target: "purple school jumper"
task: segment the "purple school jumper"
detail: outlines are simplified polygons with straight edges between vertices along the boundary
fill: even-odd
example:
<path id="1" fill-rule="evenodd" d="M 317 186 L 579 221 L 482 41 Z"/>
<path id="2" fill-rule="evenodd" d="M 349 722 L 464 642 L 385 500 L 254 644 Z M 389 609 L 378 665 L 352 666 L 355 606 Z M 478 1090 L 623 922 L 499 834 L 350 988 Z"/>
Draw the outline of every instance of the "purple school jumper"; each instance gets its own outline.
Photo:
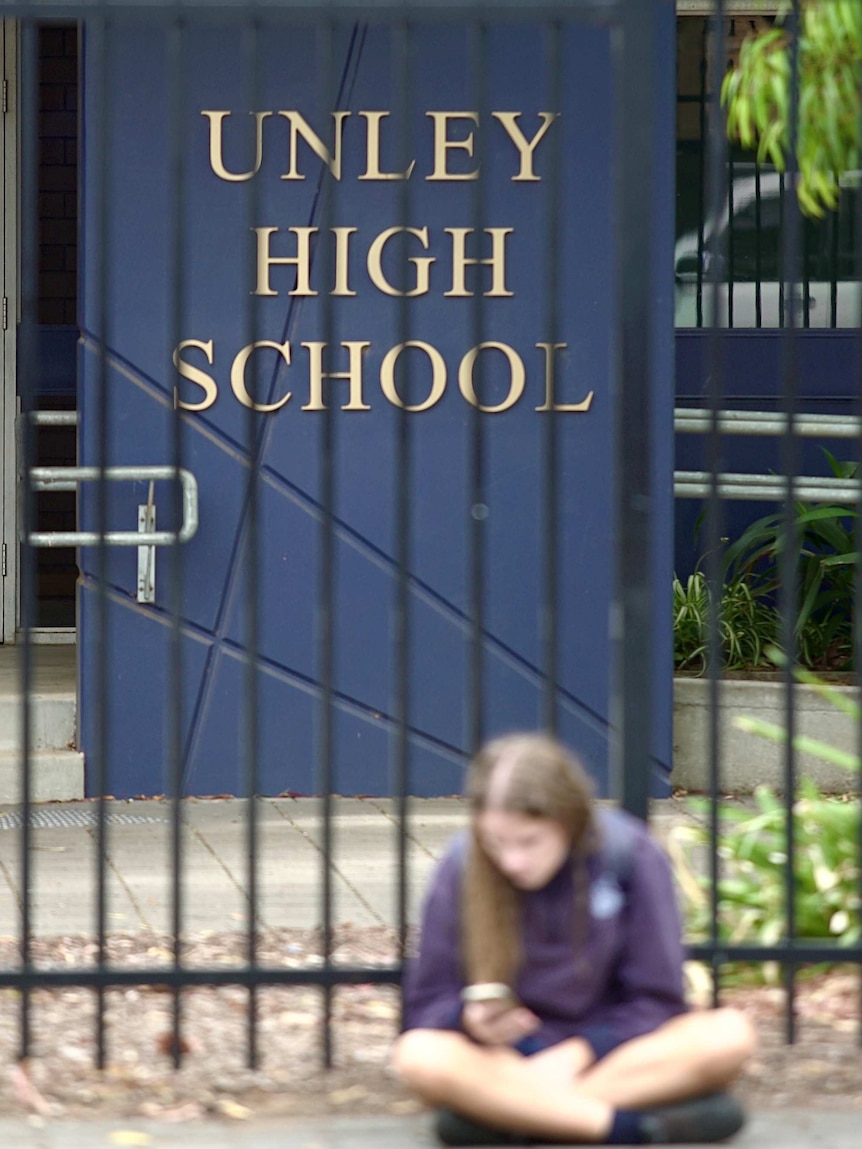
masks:
<path id="1" fill-rule="evenodd" d="M 568 861 L 542 890 L 522 892 L 524 962 L 514 984 L 519 999 L 542 1020 L 541 1029 L 515 1047 L 527 1054 L 574 1036 L 586 1038 L 598 1059 L 622 1043 L 649 1032 L 686 1010 L 683 993 L 681 930 L 669 862 L 640 821 L 618 811 L 600 811 L 597 819 L 600 832 L 612 819 L 629 838 L 631 848 L 622 885 L 600 850 L 588 860 L 590 923 L 576 956 L 572 868 Z M 460 1029 L 460 992 L 466 982 L 460 955 L 459 920 L 462 870 L 470 836 L 463 832 L 453 840 L 437 867 L 425 897 L 419 955 L 406 970 L 404 993 L 404 1028 Z"/>

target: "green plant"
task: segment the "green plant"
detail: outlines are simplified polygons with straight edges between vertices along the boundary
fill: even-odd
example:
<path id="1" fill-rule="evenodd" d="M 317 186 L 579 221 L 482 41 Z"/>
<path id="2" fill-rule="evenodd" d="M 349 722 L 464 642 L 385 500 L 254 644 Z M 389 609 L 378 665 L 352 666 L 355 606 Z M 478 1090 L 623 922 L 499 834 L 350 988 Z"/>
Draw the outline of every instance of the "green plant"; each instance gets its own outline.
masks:
<path id="1" fill-rule="evenodd" d="M 794 841 L 793 877 L 795 936 L 801 939 L 834 939 L 838 946 L 855 944 L 860 936 L 860 878 L 858 849 L 861 805 L 857 796 L 825 797 L 810 778 L 803 778 L 792 806 Z M 729 942 L 755 942 L 765 945 L 777 943 L 787 932 L 787 808 L 784 801 L 763 786 L 755 792 L 753 810 L 722 802 L 719 811 L 720 838 L 717 847 L 722 873 L 718 887 L 718 937 Z M 710 936 L 712 908 L 710 880 L 697 867 L 698 856 L 709 846 L 709 830 L 705 824 L 678 827 L 670 837 L 669 846 L 685 902 L 687 929 L 693 940 Z M 860 760 L 857 754 L 849 753 L 818 740 L 801 735 L 794 736 L 794 748 L 847 768 L 853 774 L 852 787 L 858 787 Z M 859 705 L 805 670 L 797 669 L 794 677 L 813 686 L 820 695 L 859 721 Z M 745 716 L 735 720 L 739 728 L 777 742 L 787 742 L 786 729 Z M 709 800 L 694 800 L 695 807 L 706 813 Z"/>
<path id="2" fill-rule="evenodd" d="M 723 668 L 730 670 L 752 669 L 763 664 L 767 647 L 776 643 L 778 637 L 779 619 L 776 611 L 766 600 L 755 595 L 744 578 L 735 578 L 723 586 L 718 624 Z M 675 576 L 673 583 L 674 661 L 675 669 L 703 673 L 707 672 L 711 597 L 706 576 L 698 569 L 683 583 Z"/>
<path id="3" fill-rule="evenodd" d="M 822 669 L 847 669 L 852 663 L 855 568 L 858 558 L 856 538 L 857 509 L 852 506 L 796 503 L 791 533 L 799 588 L 794 634 L 800 660 L 807 666 Z M 787 533 L 783 514 L 775 513 L 756 520 L 727 549 L 724 556 L 726 574 L 731 582 L 741 579 L 747 583 L 755 597 L 775 598 L 783 580 L 783 555 Z M 829 451 L 823 452 L 834 475 L 839 478 L 855 478 L 856 464 L 837 461 Z"/>
<path id="4" fill-rule="evenodd" d="M 803 0 L 798 43 L 799 92 L 796 149 L 799 172 L 797 192 L 801 210 L 817 217 L 838 204 L 840 174 L 859 168 L 860 66 L 862 59 L 862 3 L 858 0 Z M 792 80 L 791 31 L 783 22 L 791 5 L 783 3 L 775 27 L 746 38 L 741 50 L 737 67 L 728 72 L 722 84 L 722 102 L 727 106 L 727 132 L 746 148 L 757 148 L 758 160 L 769 160 L 782 172 L 789 149 Z"/>
<path id="5" fill-rule="evenodd" d="M 795 846 L 794 881 L 795 934 L 801 939 L 833 938 L 840 944 L 853 945 L 860 937 L 858 844 L 859 802 L 823 796 L 813 781 L 803 778 L 793 809 Z M 786 806 L 767 788 L 757 789 L 754 811 L 723 804 L 721 811 L 722 832 L 718 852 L 725 875 L 719 880 L 719 937 L 730 942 L 752 941 L 765 945 L 774 944 L 786 934 Z M 708 937 L 712 911 L 708 879 L 688 867 L 688 880 L 682 883 L 687 903 L 687 927 L 693 937 Z M 680 840 L 701 849 L 708 844 L 707 827 L 688 827 L 678 830 Z"/>

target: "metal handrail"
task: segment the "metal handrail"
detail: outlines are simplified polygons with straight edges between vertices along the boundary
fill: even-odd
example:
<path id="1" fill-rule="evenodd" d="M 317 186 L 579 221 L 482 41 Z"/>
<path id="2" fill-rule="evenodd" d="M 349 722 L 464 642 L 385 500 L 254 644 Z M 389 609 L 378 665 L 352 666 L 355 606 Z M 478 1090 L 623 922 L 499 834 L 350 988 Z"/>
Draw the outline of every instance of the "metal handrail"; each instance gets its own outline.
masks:
<path id="1" fill-rule="evenodd" d="M 37 426 L 78 426 L 78 413 L 74 411 L 50 410 L 30 412 L 30 419 L 31 423 Z"/>
<path id="2" fill-rule="evenodd" d="M 44 547 L 111 546 L 168 546 L 189 541 L 198 530 L 198 487 L 194 475 L 186 469 L 165 465 L 139 466 L 81 467 L 77 466 L 39 467 L 30 468 L 30 478 L 33 491 L 76 491 L 81 481 L 159 481 L 180 479 L 183 495 L 183 520 L 179 531 L 113 531 L 101 532 L 69 531 L 31 532 L 26 540 L 31 545 Z M 23 419 L 28 419 L 34 426 L 78 426 L 77 411 L 58 411 L 42 410 L 19 416 L 16 422 L 19 460 L 23 459 L 21 436 Z M 24 515 L 19 512 L 19 522 L 23 522 Z"/>
<path id="3" fill-rule="evenodd" d="M 723 410 L 717 413 L 717 428 L 720 433 L 748 435 L 782 435 L 786 433 L 789 419 L 786 414 L 778 412 Z M 793 419 L 793 433 L 801 437 L 854 438 L 862 434 L 862 420 L 856 417 L 824 414 L 801 414 Z M 674 428 L 677 433 L 708 433 L 712 427 L 712 412 L 706 409 L 688 408 L 676 408 L 674 415 Z"/>
<path id="4" fill-rule="evenodd" d="M 715 476 L 715 490 L 721 498 L 756 501 L 783 501 L 792 490 L 786 477 L 769 474 L 721 473 Z M 778 412 L 724 410 L 717 412 L 714 425 L 720 434 L 779 436 L 787 433 L 790 422 L 786 414 Z M 834 477 L 799 476 L 793 480 L 792 497 L 803 501 L 854 504 L 860 499 L 860 480 Z M 792 418 L 793 434 L 801 437 L 856 438 L 862 435 L 862 420 L 856 417 L 804 413 Z M 708 471 L 674 471 L 674 496 L 681 498 L 707 498 L 712 492 L 712 476 Z M 677 433 L 700 434 L 711 432 L 713 426 L 713 414 L 710 410 L 694 408 L 677 408 L 674 413 L 674 428 Z"/>
<path id="5" fill-rule="evenodd" d="M 198 488 L 194 475 L 188 470 L 171 466 L 145 466 L 79 467 L 36 467 L 29 470 L 34 490 L 52 490 L 59 491 L 76 490 L 80 481 L 154 481 L 179 479 L 183 492 L 183 521 L 179 531 L 108 531 L 104 533 L 84 531 L 58 532 L 31 532 L 27 540 L 31 545 L 49 547 L 92 546 L 103 544 L 113 546 L 162 546 L 188 542 L 198 529 Z"/>
<path id="6" fill-rule="evenodd" d="M 783 501 L 791 490 L 787 479 L 779 475 L 720 473 L 715 476 L 717 493 L 721 498 L 757 501 Z M 792 484 L 792 497 L 801 501 L 846 504 L 856 503 L 860 496 L 860 484 L 858 480 L 851 479 L 798 477 Z M 710 495 L 712 477 L 709 472 L 697 471 L 677 471 L 674 475 L 674 494 L 681 498 L 705 498 Z"/>

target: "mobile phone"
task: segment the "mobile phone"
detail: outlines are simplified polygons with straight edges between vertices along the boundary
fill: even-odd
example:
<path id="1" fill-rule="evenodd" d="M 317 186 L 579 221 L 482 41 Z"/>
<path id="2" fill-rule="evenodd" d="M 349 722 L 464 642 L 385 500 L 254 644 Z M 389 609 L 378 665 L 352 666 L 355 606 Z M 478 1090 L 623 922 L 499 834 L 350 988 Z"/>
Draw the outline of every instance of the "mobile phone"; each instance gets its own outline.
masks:
<path id="1" fill-rule="evenodd" d="M 475 983 L 462 988 L 461 997 L 464 1002 L 508 1001 L 513 1005 L 517 1004 L 517 999 L 511 987 L 502 982 L 488 982 L 484 983 Z"/>

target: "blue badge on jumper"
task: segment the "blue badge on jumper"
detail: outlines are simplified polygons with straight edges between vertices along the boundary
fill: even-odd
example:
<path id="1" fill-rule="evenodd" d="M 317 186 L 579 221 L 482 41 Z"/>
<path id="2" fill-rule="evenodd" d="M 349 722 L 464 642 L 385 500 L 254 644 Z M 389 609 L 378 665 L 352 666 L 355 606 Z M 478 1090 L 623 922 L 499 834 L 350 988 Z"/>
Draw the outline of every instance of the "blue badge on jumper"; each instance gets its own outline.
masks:
<path id="1" fill-rule="evenodd" d="M 622 909 L 624 902 L 624 895 L 617 881 L 611 876 L 607 874 L 601 874 L 591 886 L 590 897 L 590 909 L 593 917 L 599 919 L 608 919 L 617 915 Z"/>

